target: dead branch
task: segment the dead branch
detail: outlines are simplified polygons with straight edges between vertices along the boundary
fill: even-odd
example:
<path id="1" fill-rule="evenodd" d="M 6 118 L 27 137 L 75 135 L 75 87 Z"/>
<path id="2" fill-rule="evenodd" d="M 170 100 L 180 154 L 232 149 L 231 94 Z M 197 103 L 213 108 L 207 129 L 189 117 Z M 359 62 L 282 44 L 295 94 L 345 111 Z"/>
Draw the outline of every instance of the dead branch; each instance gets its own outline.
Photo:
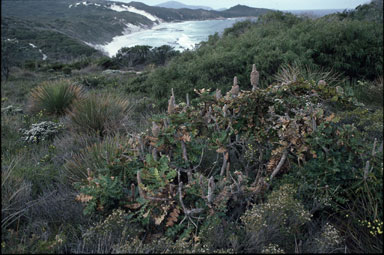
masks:
<path id="1" fill-rule="evenodd" d="M 270 177 L 270 181 L 272 181 L 272 180 L 277 174 L 280 170 L 283 165 L 284 164 L 287 157 L 288 151 L 286 150 L 284 150 L 283 154 L 277 166 L 273 172 L 272 173 Z"/>
<path id="2" fill-rule="evenodd" d="M 215 184 L 213 176 L 212 175 L 209 179 L 208 184 L 208 192 L 207 197 L 208 203 L 212 203 L 214 190 L 215 188 Z"/>
<path id="3" fill-rule="evenodd" d="M 223 155 L 223 163 L 221 169 L 220 176 L 223 176 L 224 175 L 224 171 L 225 171 L 227 165 L 227 161 L 228 157 L 226 156 L 228 152 L 224 152 Z"/>

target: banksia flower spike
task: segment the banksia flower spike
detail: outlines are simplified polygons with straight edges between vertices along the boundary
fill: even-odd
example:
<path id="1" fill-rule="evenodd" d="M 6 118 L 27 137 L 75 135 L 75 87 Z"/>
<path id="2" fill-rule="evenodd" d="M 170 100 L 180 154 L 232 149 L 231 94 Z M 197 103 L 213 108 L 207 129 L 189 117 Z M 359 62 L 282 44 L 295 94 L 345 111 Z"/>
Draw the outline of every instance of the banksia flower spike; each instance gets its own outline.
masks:
<path id="1" fill-rule="evenodd" d="M 253 63 L 252 70 L 250 77 L 250 81 L 252 86 L 252 91 L 254 91 L 258 88 L 259 80 L 259 73 L 256 69 L 256 65 L 254 64 Z"/>
<path id="2" fill-rule="evenodd" d="M 234 79 L 232 88 L 230 92 L 231 92 L 232 97 L 236 97 L 239 93 L 240 92 L 240 88 L 239 88 L 237 76 L 235 76 Z"/>
<path id="3" fill-rule="evenodd" d="M 223 111 L 223 116 L 226 117 L 227 113 L 228 106 L 226 105 L 228 104 L 225 104 L 222 109 Z"/>
<path id="4" fill-rule="evenodd" d="M 317 85 L 320 86 L 325 86 L 328 84 L 323 80 L 319 80 Z"/>

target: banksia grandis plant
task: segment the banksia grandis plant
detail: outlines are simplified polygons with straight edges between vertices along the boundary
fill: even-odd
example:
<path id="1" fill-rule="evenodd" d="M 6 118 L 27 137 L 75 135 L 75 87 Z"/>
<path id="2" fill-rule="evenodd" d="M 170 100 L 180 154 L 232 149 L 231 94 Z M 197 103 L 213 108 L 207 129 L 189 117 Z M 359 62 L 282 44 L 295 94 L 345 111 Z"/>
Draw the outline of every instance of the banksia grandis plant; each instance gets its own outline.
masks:
<path id="1" fill-rule="evenodd" d="M 259 73 L 256 69 L 256 65 L 254 64 L 253 63 L 252 70 L 250 77 L 250 81 L 252 86 L 252 91 L 254 91 L 258 88 L 259 80 Z"/>
<path id="2" fill-rule="evenodd" d="M 49 114 L 61 115 L 65 113 L 65 111 L 69 110 L 73 102 L 77 99 L 82 98 L 84 92 L 82 87 L 76 85 L 70 84 L 70 81 L 66 80 L 58 80 L 56 81 L 50 81 L 43 84 L 35 88 L 31 91 L 30 106 L 30 110 L 33 114 L 42 111 L 43 111 Z"/>

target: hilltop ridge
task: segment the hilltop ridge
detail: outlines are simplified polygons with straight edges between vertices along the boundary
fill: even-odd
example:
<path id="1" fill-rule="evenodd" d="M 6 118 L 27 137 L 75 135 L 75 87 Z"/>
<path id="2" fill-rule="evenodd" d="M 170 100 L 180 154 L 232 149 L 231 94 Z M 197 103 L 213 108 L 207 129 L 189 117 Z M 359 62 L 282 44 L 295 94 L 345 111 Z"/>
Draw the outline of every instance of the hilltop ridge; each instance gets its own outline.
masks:
<path id="1" fill-rule="evenodd" d="M 177 9 L 185 8 L 192 9 L 198 9 L 213 10 L 213 8 L 207 6 L 203 6 L 187 5 L 180 2 L 174 1 L 168 1 L 160 4 L 158 4 L 155 6 L 162 7 Z"/>

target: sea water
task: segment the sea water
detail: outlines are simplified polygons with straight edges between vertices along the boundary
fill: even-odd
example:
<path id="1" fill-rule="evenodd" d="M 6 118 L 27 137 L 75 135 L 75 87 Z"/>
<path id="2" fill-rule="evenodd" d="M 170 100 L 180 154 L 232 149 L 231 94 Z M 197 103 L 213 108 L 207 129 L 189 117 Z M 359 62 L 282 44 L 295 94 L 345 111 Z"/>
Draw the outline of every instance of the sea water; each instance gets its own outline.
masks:
<path id="1" fill-rule="evenodd" d="M 115 55 L 118 51 L 120 49 L 124 47 L 132 47 L 138 45 L 148 45 L 154 47 L 158 47 L 164 45 L 169 45 L 176 50 L 182 51 L 188 49 L 192 49 L 199 43 L 208 39 L 209 35 L 214 35 L 217 31 L 220 35 L 226 28 L 231 27 L 234 23 L 245 20 L 250 18 L 229 18 L 229 19 L 208 20 L 200 21 L 190 21 L 167 23 L 162 23 L 151 28 L 114 37 L 112 41 L 104 45 L 97 45 L 97 48 L 103 51 L 111 57 Z M 253 20 L 257 18 L 251 18 Z"/>

